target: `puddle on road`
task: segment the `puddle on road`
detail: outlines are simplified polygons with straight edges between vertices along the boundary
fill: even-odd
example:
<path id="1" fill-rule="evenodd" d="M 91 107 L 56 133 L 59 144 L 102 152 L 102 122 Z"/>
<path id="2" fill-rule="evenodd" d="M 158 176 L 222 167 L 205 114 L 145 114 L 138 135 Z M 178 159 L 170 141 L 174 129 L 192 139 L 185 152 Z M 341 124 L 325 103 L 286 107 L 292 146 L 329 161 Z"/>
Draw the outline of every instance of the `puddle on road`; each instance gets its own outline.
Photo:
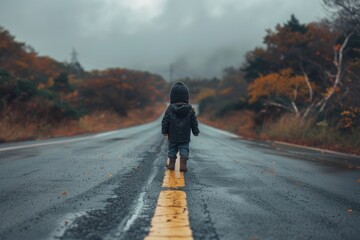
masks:
<path id="1" fill-rule="evenodd" d="M 60 239 L 68 229 L 72 229 L 70 228 L 78 226 L 73 224 L 76 219 L 84 216 L 88 214 L 87 213 L 85 210 L 84 212 L 74 213 L 69 213 L 64 216 L 64 218 L 59 221 L 58 226 L 51 234 L 49 239 Z"/>
<path id="2" fill-rule="evenodd" d="M 119 141 L 126 140 L 126 138 L 122 138 L 118 137 L 119 138 L 113 138 L 100 141 L 102 142 L 109 143 Z"/>

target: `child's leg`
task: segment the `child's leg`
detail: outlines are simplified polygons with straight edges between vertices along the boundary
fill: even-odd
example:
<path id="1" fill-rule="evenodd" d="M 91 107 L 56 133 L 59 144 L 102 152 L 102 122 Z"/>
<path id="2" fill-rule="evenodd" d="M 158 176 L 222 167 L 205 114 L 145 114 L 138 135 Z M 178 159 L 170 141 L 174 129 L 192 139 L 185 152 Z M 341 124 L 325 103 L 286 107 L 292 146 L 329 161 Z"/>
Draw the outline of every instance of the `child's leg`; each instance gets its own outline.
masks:
<path id="1" fill-rule="evenodd" d="M 168 151 L 169 163 L 166 167 L 170 170 L 174 170 L 175 168 L 176 157 L 178 150 L 178 148 L 177 144 L 170 141 L 169 142 L 168 147 Z"/>
<path id="2" fill-rule="evenodd" d="M 169 141 L 168 144 L 168 156 L 170 159 L 175 158 L 176 160 L 176 156 L 178 151 L 178 143 L 173 142 Z"/>
<path id="3" fill-rule="evenodd" d="M 178 148 L 180 155 L 180 157 L 186 159 L 186 161 L 189 157 L 189 142 L 185 142 L 187 143 L 180 143 L 178 144 Z"/>
<path id="4" fill-rule="evenodd" d="M 178 145 L 178 147 L 180 154 L 180 171 L 182 172 L 186 172 L 187 170 L 187 168 L 186 164 L 189 157 L 189 144 L 188 142 L 186 143 L 182 143 Z"/>

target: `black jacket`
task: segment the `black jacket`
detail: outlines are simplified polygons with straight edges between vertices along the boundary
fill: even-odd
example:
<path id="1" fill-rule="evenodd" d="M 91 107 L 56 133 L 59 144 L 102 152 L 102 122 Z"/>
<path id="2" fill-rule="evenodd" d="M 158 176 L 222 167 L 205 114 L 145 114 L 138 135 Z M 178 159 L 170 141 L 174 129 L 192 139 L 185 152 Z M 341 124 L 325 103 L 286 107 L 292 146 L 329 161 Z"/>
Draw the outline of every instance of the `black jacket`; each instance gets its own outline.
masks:
<path id="1" fill-rule="evenodd" d="M 198 128 L 198 122 L 195 113 L 195 111 L 192 106 L 186 103 L 176 103 L 171 105 L 167 108 L 162 121 L 162 134 L 168 134 L 169 141 L 176 142 L 190 142 L 191 129 L 194 135 L 198 135 L 200 132 Z"/>

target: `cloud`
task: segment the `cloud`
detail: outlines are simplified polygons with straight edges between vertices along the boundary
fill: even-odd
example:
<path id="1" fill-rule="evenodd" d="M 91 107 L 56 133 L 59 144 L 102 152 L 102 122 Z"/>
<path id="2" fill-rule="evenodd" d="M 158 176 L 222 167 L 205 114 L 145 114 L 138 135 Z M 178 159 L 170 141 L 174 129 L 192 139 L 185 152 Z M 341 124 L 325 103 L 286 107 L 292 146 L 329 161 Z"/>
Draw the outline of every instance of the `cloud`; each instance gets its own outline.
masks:
<path id="1" fill-rule="evenodd" d="M 181 27 L 186 27 L 184 28 L 191 26 L 194 22 L 195 20 L 193 16 L 189 15 L 185 16 L 184 16 L 180 22 Z"/>
<path id="2" fill-rule="evenodd" d="M 207 11 L 209 15 L 210 16 L 214 18 L 220 18 L 227 14 L 229 11 L 234 10 L 241 11 L 245 11 L 251 8 L 258 6 L 261 4 L 265 4 L 270 3 L 275 1 L 273 0 L 253 0 L 249 1 L 229 0 L 221 0 L 223 1 L 215 0 L 205 0 L 204 4 Z"/>
<path id="3" fill-rule="evenodd" d="M 225 0 L 221 1 L 211 0 L 206 0 L 205 3 L 205 7 L 209 15 L 210 16 L 214 18 L 220 18 L 224 16 L 229 8 L 237 7 L 243 4 L 238 1 L 234 0 Z"/>
<path id="4" fill-rule="evenodd" d="M 79 60 L 86 69 L 114 67 L 124 67 L 157 72 L 167 77 L 170 64 L 177 64 L 180 70 L 194 76 L 210 77 L 221 74 L 223 68 L 229 66 L 240 66 L 246 52 L 261 44 L 266 28 L 274 28 L 276 24 L 286 22 L 293 12 L 301 22 L 309 22 L 324 16 L 321 4 L 322 0 L 306 0 L 300 1 L 278 0 L 253 0 L 249 1 L 229 0 L 75 0 L 34 0 L 30 1 L 16 0 L 0 0 L 0 23 L 19 39 L 33 46 L 40 54 L 51 56 L 61 61 L 70 58 L 70 51 L 74 46 L 79 54 Z"/>
<path id="5" fill-rule="evenodd" d="M 124 0 L 93 0 L 94 4 L 98 5 L 95 13 L 84 15 L 81 21 L 81 28 L 85 35 L 102 34 L 114 31 L 121 32 L 127 34 L 133 34 L 141 30 L 151 24 L 162 14 L 166 6 L 167 0 L 130 0 L 132 1 Z"/>

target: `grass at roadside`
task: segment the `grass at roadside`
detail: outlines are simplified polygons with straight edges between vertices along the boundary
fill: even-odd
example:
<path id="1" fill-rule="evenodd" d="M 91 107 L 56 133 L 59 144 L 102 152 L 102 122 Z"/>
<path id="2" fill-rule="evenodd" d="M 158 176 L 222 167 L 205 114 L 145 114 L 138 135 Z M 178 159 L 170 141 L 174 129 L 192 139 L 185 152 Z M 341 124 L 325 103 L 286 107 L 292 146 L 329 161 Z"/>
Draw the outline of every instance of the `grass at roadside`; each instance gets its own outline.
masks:
<path id="1" fill-rule="evenodd" d="M 162 114 L 166 106 L 163 104 L 157 103 L 159 104 L 141 109 L 137 109 L 129 111 L 127 117 L 121 117 L 116 113 L 109 111 L 98 111 L 88 115 L 85 115 L 78 120 L 69 120 L 53 124 L 42 122 L 41 119 L 31 119 L 21 115 L 21 113 L 15 112 L 7 113 L 5 117 L 3 117 L 0 123 L 0 142 L 9 142 L 27 140 L 43 139 L 64 136 L 72 136 L 80 134 L 107 131 L 143 124 L 153 121 Z"/>
<path id="2" fill-rule="evenodd" d="M 301 119 L 289 115 L 285 115 L 276 121 L 265 122 L 261 127 L 256 128 L 254 120 L 254 113 L 250 111 L 243 111 L 241 112 L 235 112 L 219 118 L 214 118 L 207 116 L 200 116 L 199 118 L 203 123 L 225 130 L 235 133 L 246 138 L 263 140 L 282 141 L 306 146 L 317 147 L 335 151 L 353 154 L 360 154 L 360 129 L 358 128 L 351 131 L 344 131 L 330 127 L 322 123 L 317 123 L 313 120 L 302 121 Z"/>
<path id="3" fill-rule="evenodd" d="M 253 130 L 255 127 L 254 116 L 255 116 L 254 112 L 250 111 L 244 111 L 242 112 L 235 112 L 222 117 L 214 117 L 210 115 L 205 115 L 203 114 L 199 116 L 199 120 L 203 123 L 207 124 L 214 127 L 229 131 L 247 138 L 255 139 L 257 136 L 256 132 Z"/>

